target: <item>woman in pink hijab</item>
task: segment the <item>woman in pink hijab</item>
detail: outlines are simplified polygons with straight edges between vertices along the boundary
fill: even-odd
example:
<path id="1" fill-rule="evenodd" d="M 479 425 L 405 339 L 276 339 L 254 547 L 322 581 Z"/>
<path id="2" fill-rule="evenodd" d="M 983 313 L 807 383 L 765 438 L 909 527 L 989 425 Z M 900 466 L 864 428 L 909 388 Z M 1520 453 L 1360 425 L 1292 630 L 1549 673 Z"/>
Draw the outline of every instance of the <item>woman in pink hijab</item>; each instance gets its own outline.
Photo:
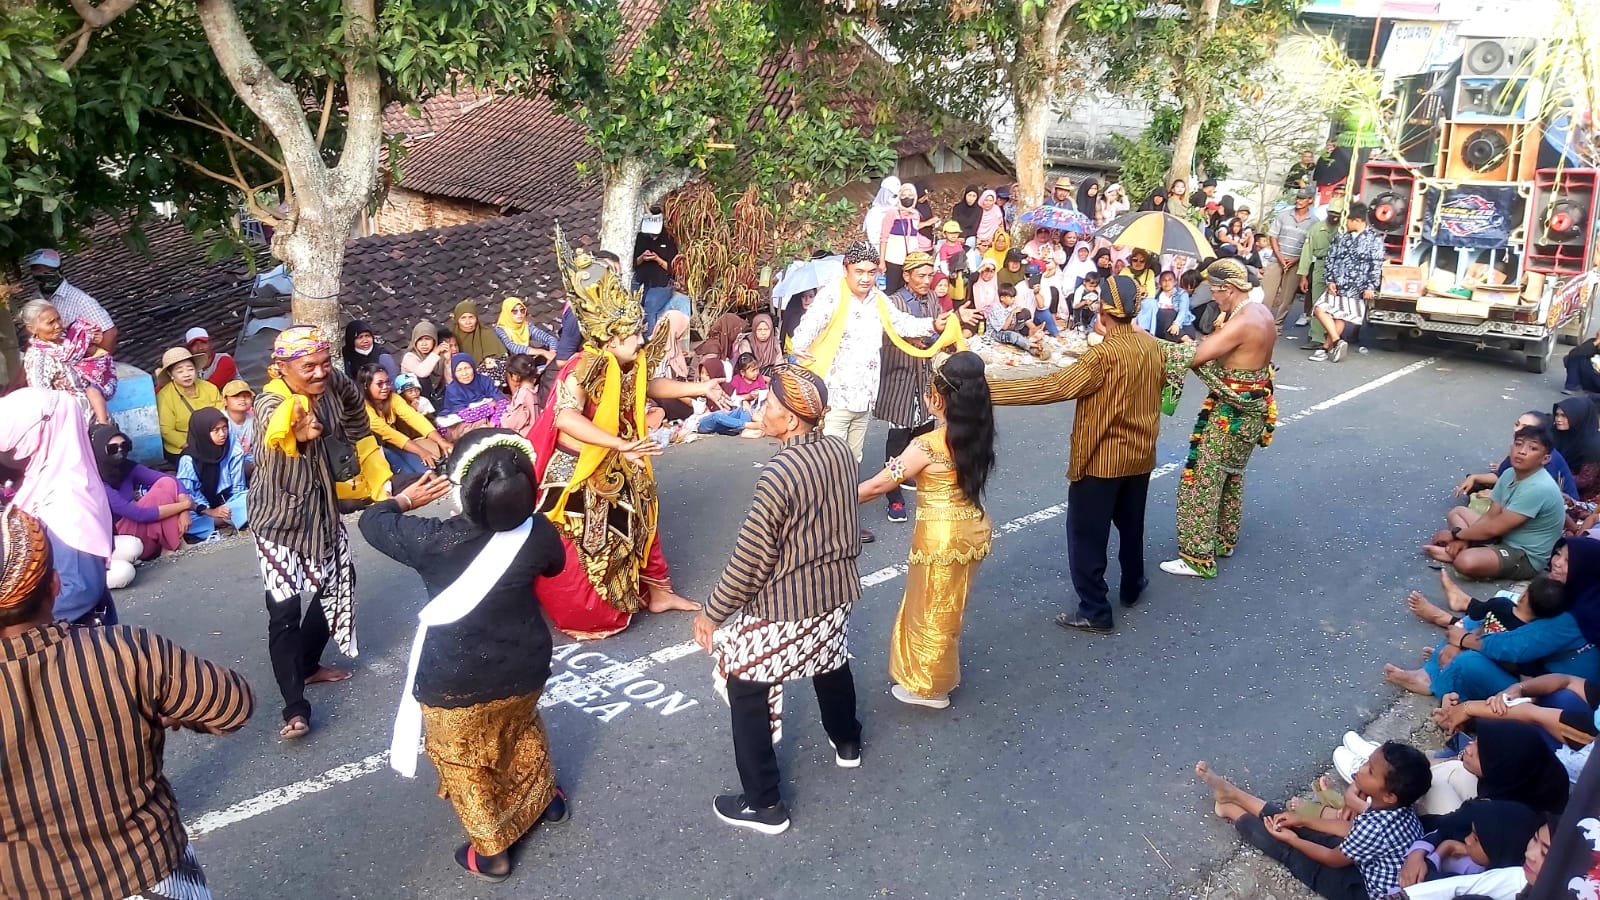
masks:
<path id="1" fill-rule="evenodd" d="M 995 190 L 984 190 L 979 200 L 979 204 L 982 210 L 982 215 L 977 232 L 977 236 L 980 241 L 992 240 L 993 235 L 1004 227 L 1004 217 L 1003 210 L 999 207 Z"/>
<path id="2" fill-rule="evenodd" d="M 49 534 L 55 568 L 62 584 L 54 608 L 56 619 L 81 624 L 116 624 L 116 614 L 107 585 L 107 561 L 113 553 L 111 510 L 97 469 L 81 411 L 71 394 L 27 386 L 0 398 L 0 450 L 9 465 L 23 470 L 23 479 L 12 503 L 40 520 Z"/>

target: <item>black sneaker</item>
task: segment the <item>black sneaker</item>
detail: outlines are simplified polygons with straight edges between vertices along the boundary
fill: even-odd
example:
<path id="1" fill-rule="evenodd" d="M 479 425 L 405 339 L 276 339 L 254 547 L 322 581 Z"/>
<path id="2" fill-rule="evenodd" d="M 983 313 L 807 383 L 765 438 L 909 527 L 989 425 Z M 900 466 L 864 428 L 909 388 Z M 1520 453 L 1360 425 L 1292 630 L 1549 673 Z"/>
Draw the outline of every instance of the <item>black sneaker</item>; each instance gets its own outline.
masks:
<path id="1" fill-rule="evenodd" d="M 570 811 L 564 790 L 558 786 L 549 804 L 539 818 L 538 824 L 561 824 L 569 819 Z"/>
<path id="2" fill-rule="evenodd" d="M 765 809 L 753 809 L 746 802 L 742 794 L 717 795 L 713 803 L 714 814 L 723 822 L 738 827 L 746 828 L 768 835 L 782 834 L 789 826 L 790 821 L 786 808 L 781 802 Z"/>
<path id="3" fill-rule="evenodd" d="M 849 741 L 835 744 L 830 738 L 830 745 L 834 748 L 836 755 L 836 764 L 842 768 L 855 768 L 861 766 L 861 745 L 859 741 Z"/>
<path id="4" fill-rule="evenodd" d="M 906 505 L 902 502 L 892 501 L 888 504 L 887 517 L 890 522 L 903 522 L 907 521 L 907 516 Z"/>

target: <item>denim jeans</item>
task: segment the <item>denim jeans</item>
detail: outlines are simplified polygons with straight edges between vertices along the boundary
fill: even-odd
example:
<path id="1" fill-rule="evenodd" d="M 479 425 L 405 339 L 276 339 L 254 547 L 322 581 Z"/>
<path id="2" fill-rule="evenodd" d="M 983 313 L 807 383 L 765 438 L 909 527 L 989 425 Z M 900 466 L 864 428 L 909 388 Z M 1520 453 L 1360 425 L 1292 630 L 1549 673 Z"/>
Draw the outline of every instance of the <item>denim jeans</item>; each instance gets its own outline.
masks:
<path id="1" fill-rule="evenodd" d="M 1035 313 L 1033 321 L 1035 324 L 1042 325 L 1047 333 L 1053 337 L 1059 336 L 1059 328 L 1053 315 L 1048 310 L 1040 310 Z"/>
<path id="2" fill-rule="evenodd" d="M 407 473 L 422 474 L 426 472 L 427 468 L 419 457 L 412 452 L 385 446 L 383 450 L 385 457 L 395 474 L 403 474 Z"/>
<path id="3" fill-rule="evenodd" d="M 699 420 L 697 427 L 698 433 L 706 434 L 711 433 L 734 436 L 740 435 L 744 431 L 744 426 L 752 420 L 752 413 L 741 407 L 731 410 L 708 413 Z"/>

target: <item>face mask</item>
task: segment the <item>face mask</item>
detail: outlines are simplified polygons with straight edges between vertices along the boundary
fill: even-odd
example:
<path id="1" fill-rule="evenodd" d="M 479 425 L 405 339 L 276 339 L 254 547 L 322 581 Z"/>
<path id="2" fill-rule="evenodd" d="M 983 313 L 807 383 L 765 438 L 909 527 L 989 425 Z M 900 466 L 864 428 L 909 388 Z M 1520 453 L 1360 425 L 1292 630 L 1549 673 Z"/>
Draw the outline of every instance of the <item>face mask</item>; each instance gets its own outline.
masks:
<path id="1" fill-rule="evenodd" d="M 60 286 L 64 279 L 58 274 L 53 274 L 36 275 L 35 279 L 41 289 L 42 293 L 48 296 L 54 293 Z"/>
<path id="2" fill-rule="evenodd" d="M 914 198 L 901 198 L 899 201 L 902 207 L 909 208 L 913 206 L 915 202 Z"/>

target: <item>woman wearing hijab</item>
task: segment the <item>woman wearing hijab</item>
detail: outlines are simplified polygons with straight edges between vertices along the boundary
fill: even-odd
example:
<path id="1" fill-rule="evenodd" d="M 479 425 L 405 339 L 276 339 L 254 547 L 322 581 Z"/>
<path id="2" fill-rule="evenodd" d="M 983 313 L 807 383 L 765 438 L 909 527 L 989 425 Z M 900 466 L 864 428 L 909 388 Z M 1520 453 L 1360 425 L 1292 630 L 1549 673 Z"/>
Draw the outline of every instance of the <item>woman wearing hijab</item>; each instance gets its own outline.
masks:
<path id="1" fill-rule="evenodd" d="M 1078 187 L 1076 202 L 1078 211 L 1097 226 L 1104 223 L 1103 211 L 1098 180 L 1090 178 L 1085 178 Z"/>
<path id="2" fill-rule="evenodd" d="M 120 539 L 115 541 L 114 558 L 129 557 L 126 561 L 155 559 L 163 552 L 172 552 L 182 546 L 182 538 L 188 528 L 194 501 L 183 493 L 176 479 L 132 461 L 132 440 L 113 425 L 96 425 L 89 430 L 89 437 L 97 468 L 109 502 L 114 532 Z"/>
<path id="3" fill-rule="evenodd" d="M 445 386 L 438 415 L 459 417 L 468 422 L 478 422 L 486 418 L 497 421 L 509 402 L 493 380 L 478 371 L 471 356 L 465 352 L 460 352 L 451 357 L 450 382 Z"/>
<path id="4" fill-rule="evenodd" d="M 219 410 L 207 408 L 196 411 L 190 420 L 188 444 L 178 467 L 178 483 L 195 504 L 196 510 L 186 531 L 186 540 L 192 543 L 213 539 L 219 525 L 226 524 L 238 530 L 248 526 L 247 487 L 242 457 L 231 453 L 226 414 Z"/>
<path id="5" fill-rule="evenodd" d="M 1071 294 L 1081 283 L 1084 275 L 1097 271 L 1097 266 L 1091 255 L 1091 250 L 1089 242 L 1081 241 L 1074 248 L 1072 254 L 1063 270 L 1063 276 L 1067 292 Z"/>
<path id="6" fill-rule="evenodd" d="M 54 605 L 56 619 L 81 624 L 117 624 L 116 611 L 107 587 L 107 561 L 113 554 L 113 534 L 110 507 L 102 479 L 87 476 L 97 468 L 79 407 L 70 394 L 25 386 L 0 398 L 0 452 L 22 464 L 24 476 L 12 503 L 41 521 L 49 536 L 54 563 L 61 583 Z"/>
<path id="7" fill-rule="evenodd" d="M 1576 499 L 1589 503 L 1600 498 L 1600 417 L 1593 402 L 1588 397 L 1568 397 L 1554 405 L 1552 413 L 1555 429 L 1555 450 L 1559 451 L 1573 473 L 1580 494 Z"/>
<path id="8" fill-rule="evenodd" d="M 376 364 L 389 373 L 391 380 L 399 375 L 400 369 L 394 356 L 375 340 L 374 334 L 368 323 L 362 320 L 353 320 L 346 325 L 343 353 L 343 365 L 347 376 L 353 378 L 356 371 L 366 364 Z"/>
<path id="9" fill-rule="evenodd" d="M 418 321 L 412 331 L 410 346 L 401 359 L 400 367 L 402 374 L 409 374 L 416 378 L 424 396 L 432 398 L 437 396 L 441 385 L 441 364 L 448 360 L 439 345 L 437 328 L 429 321 Z"/>
<path id="10" fill-rule="evenodd" d="M 1113 253 L 1109 247 L 1102 247 L 1093 254 L 1094 272 L 1100 276 L 1102 285 L 1116 274 Z"/>
<path id="11" fill-rule="evenodd" d="M 803 318 L 805 311 L 814 300 L 818 289 L 811 289 L 790 297 L 782 310 L 780 317 L 780 348 L 785 352 L 789 346 L 794 333 Z"/>
<path id="12" fill-rule="evenodd" d="M 1118 182 L 1110 185 L 1103 193 L 1105 200 L 1107 221 L 1130 211 L 1130 204 L 1122 184 Z"/>
<path id="13" fill-rule="evenodd" d="M 439 795 L 450 801 L 470 841 L 454 849 L 454 862 L 471 875 L 495 882 L 506 880 L 514 865 L 508 850 L 538 824 L 566 820 L 566 798 L 556 782 L 547 736 L 537 708 L 551 669 L 552 639 L 535 594 L 537 578 L 560 574 L 566 559 L 558 533 L 545 517 L 532 513 L 537 496 L 533 445 L 511 432 L 497 429 L 475 431 L 450 455 L 448 480 L 430 473 L 362 514 L 359 529 L 374 549 L 418 572 L 430 601 L 420 613 L 390 750 L 390 765 L 406 778 L 415 777 L 418 740 L 439 773 Z M 452 483 L 459 485 L 460 514 L 444 519 L 406 514 L 445 495 Z"/>
<path id="14" fill-rule="evenodd" d="M 983 209 L 979 204 L 983 192 L 978 185 L 970 184 L 965 187 L 961 199 L 956 202 L 952 208 L 949 218 L 960 226 L 962 239 L 976 238 L 983 217 Z"/>
<path id="15" fill-rule="evenodd" d="M 699 361 L 699 367 L 704 376 L 716 380 L 725 380 L 731 377 L 731 360 L 735 358 L 738 342 L 746 327 L 745 319 L 733 313 L 725 313 L 712 324 L 703 341 L 694 349 L 694 355 Z M 790 305 L 794 304 L 796 298 L 791 298 Z"/>
<path id="16" fill-rule="evenodd" d="M 995 190 L 987 190 L 980 196 L 979 205 L 982 211 L 976 237 L 981 241 L 987 240 L 992 241 L 997 233 L 1004 233 L 1004 212 L 998 204 L 998 198 Z"/>
<path id="17" fill-rule="evenodd" d="M 1454 812 L 1431 819 L 1428 824 L 1430 830 L 1408 850 L 1405 865 L 1424 875 L 1429 881 L 1465 875 L 1476 875 L 1485 871 L 1521 866 L 1529 843 L 1546 823 L 1546 816 L 1519 802 L 1482 799 L 1471 799 Z"/>
<path id="18" fill-rule="evenodd" d="M 476 367 L 490 357 L 504 357 L 508 355 L 507 348 L 495 331 L 480 320 L 475 302 L 471 300 L 463 300 L 453 309 L 454 336 L 459 352 L 469 356 Z"/>
<path id="19" fill-rule="evenodd" d="M 1140 205 L 1139 211 L 1154 211 L 1167 212 L 1167 206 L 1168 194 L 1165 188 L 1155 188 Z"/>
<path id="20" fill-rule="evenodd" d="M 1478 777 L 1477 798 L 1516 801 L 1542 813 L 1559 813 L 1565 809 L 1571 784 L 1566 770 L 1536 726 L 1521 722 L 1479 719 L 1476 723 L 1477 738 L 1462 755 L 1462 762 L 1469 772 Z"/>
<path id="21" fill-rule="evenodd" d="M 862 226 L 864 238 L 875 244 L 879 242 L 884 216 L 897 208 L 901 189 L 901 183 L 897 176 L 889 175 L 880 181 L 880 186 L 863 220 Z"/>
<path id="22" fill-rule="evenodd" d="M 747 352 L 755 357 L 757 364 L 763 367 L 780 362 L 783 354 L 779 337 L 775 331 L 772 316 L 766 313 L 759 313 L 752 320 L 750 331 L 738 344 L 735 359 L 740 354 Z"/>
<path id="23" fill-rule="evenodd" d="M 908 255 L 921 249 L 922 238 L 920 230 L 923 225 L 916 210 L 917 189 L 913 183 L 905 182 L 900 185 L 896 208 L 884 212 L 880 220 L 880 233 L 875 237 L 886 280 L 885 292 L 891 294 L 900 290 L 904 285 L 903 269 L 904 261 Z"/>
<path id="24" fill-rule="evenodd" d="M 506 297 L 503 302 L 494 330 L 501 340 L 509 354 L 526 354 L 540 358 L 547 362 L 554 358 L 554 349 L 557 343 L 557 336 L 528 321 L 529 315 L 526 303 L 519 297 Z"/>

